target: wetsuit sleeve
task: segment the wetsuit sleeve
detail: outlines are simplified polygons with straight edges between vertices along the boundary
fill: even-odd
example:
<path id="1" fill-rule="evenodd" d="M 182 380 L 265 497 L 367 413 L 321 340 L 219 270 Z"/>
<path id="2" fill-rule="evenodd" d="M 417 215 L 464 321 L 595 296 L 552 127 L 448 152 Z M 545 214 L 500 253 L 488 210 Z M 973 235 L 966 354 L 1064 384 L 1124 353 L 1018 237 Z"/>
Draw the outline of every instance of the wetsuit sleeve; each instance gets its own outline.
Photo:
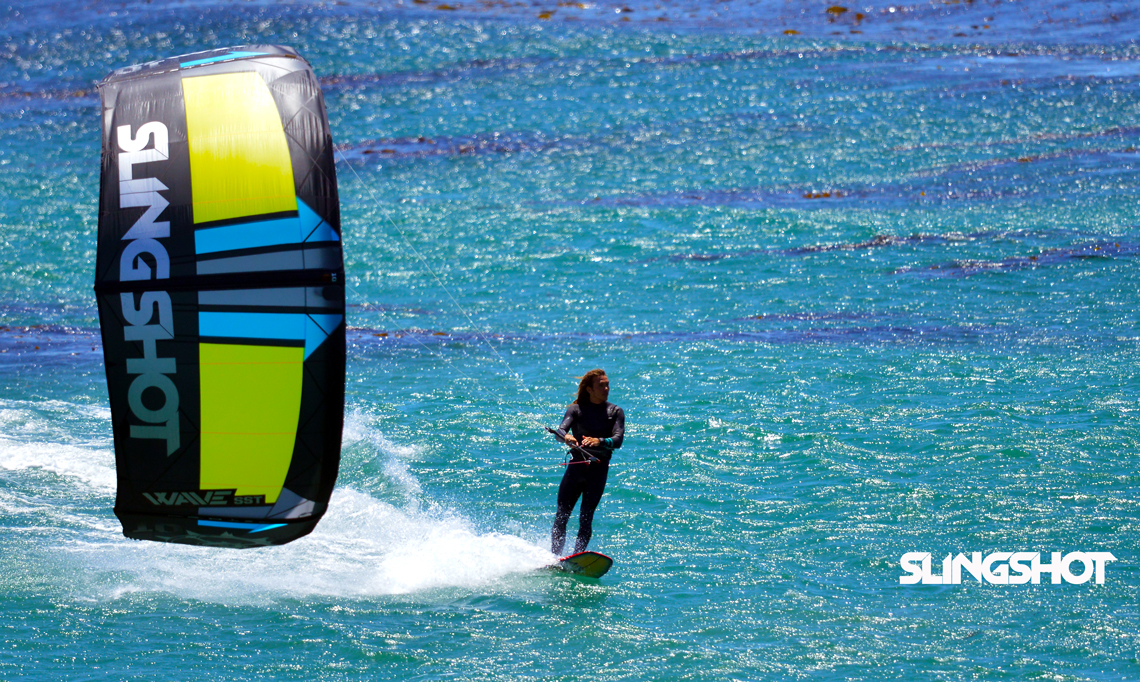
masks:
<path id="1" fill-rule="evenodd" d="M 612 433 L 609 439 L 611 442 L 612 449 L 617 449 L 621 447 L 623 442 L 625 426 L 625 418 L 623 409 L 615 406 L 614 415 L 614 424 Z"/>
<path id="2" fill-rule="evenodd" d="M 567 409 L 563 418 L 559 426 L 556 430 L 560 437 L 564 438 L 568 434 L 576 419 L 577 413 L 576 404 L 571 404 Z"/>

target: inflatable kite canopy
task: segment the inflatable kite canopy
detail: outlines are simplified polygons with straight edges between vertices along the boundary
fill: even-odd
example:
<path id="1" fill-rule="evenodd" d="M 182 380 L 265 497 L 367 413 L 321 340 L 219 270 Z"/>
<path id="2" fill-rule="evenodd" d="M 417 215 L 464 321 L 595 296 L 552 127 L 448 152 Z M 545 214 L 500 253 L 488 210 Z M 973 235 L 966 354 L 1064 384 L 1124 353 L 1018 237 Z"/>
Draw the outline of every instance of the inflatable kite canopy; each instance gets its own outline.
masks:
<path id="1" fill-rule="evenodd" d="M 343 419 L 345 360 L 344 277 L 333 147 L 322 94 L 310 66 L 292 49 L 279 46 L 244 46 L 182 56 L 117 70 L 100 83 L 103 112 L 102 176 L 95 280 L 112 414 L 118 482 L 115 512 L 129 538 L 226 547 L 281 545 L 311 532 L 327 507 L 338 470 Z"/>

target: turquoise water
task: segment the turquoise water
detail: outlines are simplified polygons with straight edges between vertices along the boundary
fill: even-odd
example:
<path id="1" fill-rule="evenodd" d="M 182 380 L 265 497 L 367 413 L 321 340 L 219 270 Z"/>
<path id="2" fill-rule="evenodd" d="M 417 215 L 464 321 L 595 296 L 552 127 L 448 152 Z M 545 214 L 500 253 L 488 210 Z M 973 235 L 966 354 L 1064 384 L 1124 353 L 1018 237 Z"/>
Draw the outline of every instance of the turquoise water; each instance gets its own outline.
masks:
<path id="1" fill-rule="evenodd" d="M 555 5 L 302 3 L 60 5 L 44 2 L 5 6 L 0 47 L 0 551 L 0 680 L 570 680 L 960 679 L 1129 680 L 1140 679 L 1140 474 L 1140 361 L 1135 264 L 1140 253 L 1140 16 L 1126 4 L 874 4 L 840 13 L 774 2 Z M 99 171 L 98 79 L 117 67 L 214 46 L 279 42 L 299 48 L 322 79 L 339 156 L 350 307 L 347 413 L 341 476 L 329 512 L 313 534 L 285 547 L 240 552 L 126 541 L 114 516 L 114 457 L 92 286 Z M 540 428 L 557 422 L 583 371 L 605 367 L 629 427 L 595 523 L 592 547 L 616 559 L 600 582 L 543 574 L 562 455 Z M 916 552 L 959 553 L 1112 551 L 1104 584 L 900 585 L 902 554 Z"/>

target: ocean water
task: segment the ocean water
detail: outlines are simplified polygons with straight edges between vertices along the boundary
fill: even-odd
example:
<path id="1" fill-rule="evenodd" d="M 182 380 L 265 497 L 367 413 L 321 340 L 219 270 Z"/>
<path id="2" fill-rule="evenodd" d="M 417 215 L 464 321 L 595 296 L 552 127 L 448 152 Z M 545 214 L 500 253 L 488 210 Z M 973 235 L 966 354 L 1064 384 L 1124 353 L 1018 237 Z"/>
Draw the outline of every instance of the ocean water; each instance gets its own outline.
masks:
<path id="1" fill-rule="evenodd" d="M 1137 290 L 1140 237 L 1140 13 L 1129 3 L 881 3 L 692 2 L 298 2 L 15 2 L 0 12 L 0 680 L 1140 680 L 1140 322 Z M 341 476 L 328 513 L 313 534 L 284 547 L 238 551 L 127 541 L 114 516 L 114 457 L 93 287 L 101 124 L 95 83 L 114 68 L 177 54 L 249 42 L 288 43 L 307 57 L 322 80 L 338 155 L 350 304 L 347 408 Z M 626 446 L 617 452 L 590 546 L 615 558 L 615 568 L 599 582 L 543 573 L 563 455 L 541 428 L 557 423 L 581 373 L 602 366 L 628 419 Z M 964 576 L 960 585 L 901 585 L 903 553 L 954 554 L 1112 552 L 1103 583 L 996 585 Z"/>

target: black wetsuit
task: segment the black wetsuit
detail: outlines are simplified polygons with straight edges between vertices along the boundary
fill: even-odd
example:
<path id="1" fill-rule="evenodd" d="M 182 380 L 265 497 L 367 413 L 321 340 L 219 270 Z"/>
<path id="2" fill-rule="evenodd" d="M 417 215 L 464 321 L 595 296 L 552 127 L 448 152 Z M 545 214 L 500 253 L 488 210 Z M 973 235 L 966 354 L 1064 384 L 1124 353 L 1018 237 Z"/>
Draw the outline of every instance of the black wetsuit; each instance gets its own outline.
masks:
<path id="1" fill-rule="evenodd" d="M 570 404 L 557 431 L 563 437 L 570 431 L 579 441 L 586 436 L 604 440 L 602 447 L 573 449 L 558 491 L 557 508 L 552 534 L 552 552 L 561 556 L 564 547 L 567 523 L 577 501 L 581 496 L 580 520 L 575 552 L 584 551 L 591 537 L 593 515 L 604 491 L 612 452 L 622 446 L 625 419 L 623 409 L 611 403 L 597 404 L 588 402 L 584 405 Z M 587 458 L 582 450 L 590 454 L 594 459 Z"/>

